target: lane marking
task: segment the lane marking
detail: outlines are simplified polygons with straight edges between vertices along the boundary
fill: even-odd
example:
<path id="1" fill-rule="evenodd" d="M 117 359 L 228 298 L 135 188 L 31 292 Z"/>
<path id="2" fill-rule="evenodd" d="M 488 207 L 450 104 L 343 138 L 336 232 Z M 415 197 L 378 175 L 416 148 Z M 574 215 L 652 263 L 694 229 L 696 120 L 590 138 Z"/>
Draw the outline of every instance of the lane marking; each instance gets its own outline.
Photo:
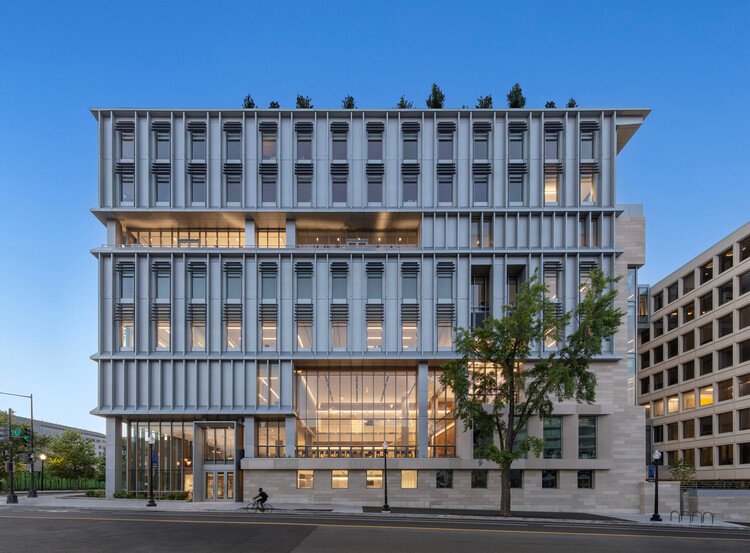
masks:
<path id="1" fill-rule="evenodd" d="M 378 529 L 424 531 L 447 532 L 478 532 L 485 533 L 547 535 L 578 536 L 613 537 L 644 539 L 654 538 L 658 539 L 730 541 L 748 541 L 747 537 L 714 537 L 636 534 L 630 533 L 575 532 L 476 528 L 448 528 L 395 525 L 334 524 L 326 523 L 283 522 L 277 521 L 244 521 L 172 519 L 160 519 L 125 517 L 116 518 L 110 517 L 35 516 L 21 515 L 0 515 L 0 519 L 28 519 L 90 521 L 101 522 L 142 522 L 184 524 L 244 525 L 288 526 L 341 528 L 354 529 Z"/>

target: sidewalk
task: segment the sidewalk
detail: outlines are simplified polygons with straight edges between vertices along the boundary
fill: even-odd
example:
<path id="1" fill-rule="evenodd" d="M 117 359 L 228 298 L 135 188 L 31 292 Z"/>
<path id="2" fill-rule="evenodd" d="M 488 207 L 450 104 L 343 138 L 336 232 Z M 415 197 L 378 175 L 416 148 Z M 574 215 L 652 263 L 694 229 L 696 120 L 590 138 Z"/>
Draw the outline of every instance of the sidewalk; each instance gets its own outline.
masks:
<path id="1" fill-rule="evenodd" d="M 156 500 L 157 507 L 146 507 L 146 500 L 89 498 L 80 493 L 46 493 L 36 498 L 29 498 L 24 494 L 18 494 L 19 505 L 7 505 L 4 500 L 5 495 L 0 496 L 0 515 L 14 509 L 43 509 L 66 510 L 78 509 L 93 510 L 116 510 L 160 512 L 211 513 L 247 513 L 255 515 L 254 511 L 247 511 L 248 503 L 230 502 L 193 502 L 174 500 Z M 495 512 L 489 511 L 454 509 L 406 508 L 392 507 L 392 513 L 382 513 L 377 507 L 361 507 L 349 505 L 309 504 L 283 504 L 271 502 L 274 514 L 327 514 L 356 515 L 372 517 L 429 518 L 500 520 Z M 655 526 L 668 526 L 718 528 L 725 527 L 750 530 L 749 526 L 716 520 L 712 525 L 708 520 L 701 524 L 699 518 L 690 523 L 688 516 L 680 523 L 676 518 L 670 523 L 668 514 L 662 514 L 663 522 L 650 522 L 651 514 L 601 514 L 550 512 L 518 512 L 502 521 L 601 524 L 619 524 L 623 525 L 640 524 Z"/>

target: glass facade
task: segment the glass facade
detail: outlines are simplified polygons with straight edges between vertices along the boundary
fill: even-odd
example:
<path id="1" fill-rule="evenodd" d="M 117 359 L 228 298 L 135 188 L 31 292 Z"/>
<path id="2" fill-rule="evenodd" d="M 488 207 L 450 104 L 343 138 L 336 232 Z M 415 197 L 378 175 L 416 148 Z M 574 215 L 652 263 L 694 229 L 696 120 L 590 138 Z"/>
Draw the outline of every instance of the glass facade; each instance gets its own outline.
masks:
<path id="1" fill-rule="evenodd" d="M 156 441 L 153 447 L 153 452 L 157 460 L 157 464 L 154 469 L 154 490 L 159 492 L 164 491 L 181 491 L 192 492 L 193 486 L 193 421 L 163 421 L 159 422 L 131 421 L 127 427 L 126 491 L 145 491 L 148 487 L 148 463 L 149 445 L 147 441 L 149 435 L 153 435 Z"/>
<path id="2" fill-rule="evenodd" d="M 428 380 L 428 457 L 456 457 L 456 436 L 455 399 L 452 390 L 439 382 L 443 371 L 430 370 Z"/>
<path id="3" fill-rule="evenodd" d="M 389 457 L 415 457 L 417 444 L 417 408 L 416 371 L 384 370 L 297 370 L 295 374 L 296 388 L 295 408 L 298 416 L 297 424 L 296 457 L 373 457 L 382 456 L 383 442 L 387 441 Z"/>

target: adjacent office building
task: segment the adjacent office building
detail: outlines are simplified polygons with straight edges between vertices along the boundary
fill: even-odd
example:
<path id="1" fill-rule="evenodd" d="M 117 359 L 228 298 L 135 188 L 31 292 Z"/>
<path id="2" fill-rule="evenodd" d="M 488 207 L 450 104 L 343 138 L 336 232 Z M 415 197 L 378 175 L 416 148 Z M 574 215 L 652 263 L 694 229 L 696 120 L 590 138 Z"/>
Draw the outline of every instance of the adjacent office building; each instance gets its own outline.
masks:
<path id="1" fill-rule="evenodd" d="M 645 406 L 651 428 L 652 444 L 665 452 L 665 463 L 670 464 L 681 457 L 695 463 L 697 480 L 750 480 L 750 223 L 747 223 L 651 287 L 640 290 L 639 307 L 642 322 L 639 334 L 639 403 Z"/>
<path id="2" fill-rule="evenodd" d="M 96 454 L 99 458 L 104 455 L 106 441 L 105 434 L 88 430 L 40 420 L 34 420 L 34 429 L 35 435 L 40 435 L 52 437 L 61 435 L 68 430 L 72 430 L 79 434 L 84 438 L 92 442 Z M 31 425 L 31 419 L 25 417 L 21 417 L 14 414 L 13 418 L 15 422 L 23 424 Z"/>
<path id="3" fill-rule="evenodd" d="M 514 508 L 639 510 L 645 418 L 634 397 L 637 268 L 644 263 L 644 222 L 639 206 L 617 206 L 616 157 L 650 112 L 642 109 L 458 110 L 225 110 L 95 109 L 99 143 L 99 206 L 92 211 L 107 229 L 106 244 L 92 250 L 99 267 L 98 404 L 92 412 L 107 419 L 107 493 L 120 490 L 124 470 L 127 490 L 145 490 L 149 465 L 147 437 L 154 436 L 155 489 L 192 491 L 193 501 L 246 500 L 262 485 L 276 502 L 382 504 L 384 441 L 387 446 L 389 497 L 393 505 L 497 507 L 501 481 L 492 464 L 475 458 L 472 432 L 456 421 L 453 394 L 440 383 L 441 366 L 454 356 L 456 328 L 478 325 L 513 302 L 521 282 L 537 271 L 562 311 L 573 308 L 589 272 L 595 267 L 620 275 L 618 305 L 629 313 L 626 322 L 591 366 L 599 378 L 596 404 L 561 403 L 551 419 L 529 421 L 528 434 L 545 438 L 544 456 L 517 461 L 513 470 Z M 545 356 L 556 343 L 534 343 L 534 357 Z M 125 467 L 117 450 L 123 436 L 127 444 Z"/>

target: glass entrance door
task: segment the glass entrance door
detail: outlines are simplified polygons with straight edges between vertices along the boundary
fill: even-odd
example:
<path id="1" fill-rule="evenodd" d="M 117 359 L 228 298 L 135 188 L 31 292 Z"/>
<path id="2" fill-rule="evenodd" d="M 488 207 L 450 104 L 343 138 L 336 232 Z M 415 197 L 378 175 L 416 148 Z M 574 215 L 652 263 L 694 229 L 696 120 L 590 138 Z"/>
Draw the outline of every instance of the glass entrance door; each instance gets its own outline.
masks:
<path id="1" fill-rule="evenodd" d="M 205 470 L 205 500 L 210 501 L 222 501 L 234 499 L 234 471 L 214 470 Z"/>

